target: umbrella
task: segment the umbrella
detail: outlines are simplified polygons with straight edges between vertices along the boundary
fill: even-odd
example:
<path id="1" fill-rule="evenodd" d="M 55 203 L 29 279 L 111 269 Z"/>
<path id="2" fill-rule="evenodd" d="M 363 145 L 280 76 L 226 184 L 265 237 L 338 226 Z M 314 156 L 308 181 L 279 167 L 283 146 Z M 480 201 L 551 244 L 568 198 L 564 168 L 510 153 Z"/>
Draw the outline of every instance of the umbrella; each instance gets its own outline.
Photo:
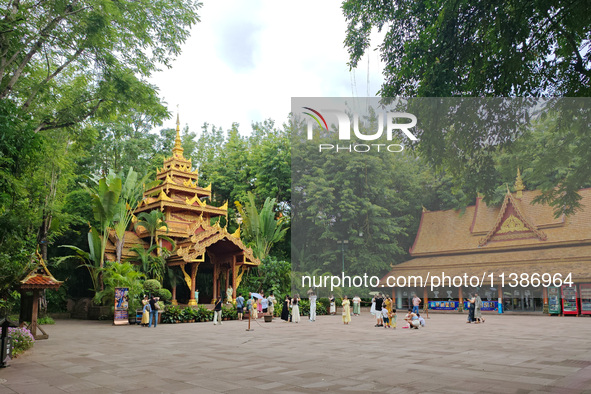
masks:
<path id="1" fill-rule="evenodd" d="M 264 298 L 261 294 L 257 293 L 251 293 L 251 297 L 258 298 L 256 299 L 260 299 Z"/>

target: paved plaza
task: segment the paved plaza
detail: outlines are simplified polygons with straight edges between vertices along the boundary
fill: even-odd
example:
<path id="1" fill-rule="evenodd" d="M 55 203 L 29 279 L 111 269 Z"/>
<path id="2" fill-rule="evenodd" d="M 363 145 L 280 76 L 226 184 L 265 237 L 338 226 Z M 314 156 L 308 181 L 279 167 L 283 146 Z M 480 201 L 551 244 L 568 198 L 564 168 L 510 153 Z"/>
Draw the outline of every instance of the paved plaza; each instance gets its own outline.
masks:
<path id="1" fill-rule="evenodd" d="M 488 315 L 485 324 L 465 324 L 466 314 L 431 314 L 426 327 L 419 330 L 402 329 L 399 315 L 398 330 L 376 328 L 368 312 L 343 326 L 340 316 L 319 316 L 316 322 L 285 323 L 277 319 L 271 323 L 253 322 L 254 331 L 246 332 L 247 322 L 227 321 L 221 326 L 205 323 L 163 324 L 154 329 L 135 326 L 112 326 L 109 322 L 62 320 L 53 326 L 45 326 L 51 338 L 36 343 L 34 348 L 11 362 L 8 368 L 0 370 L 0 394 L 17 393 L 254 393 L 265 391 L 277 393 L 300 392 L 445 392 L 521 393 L 534 392 L 591 393 L 591 317 L 504 316 Z"/>

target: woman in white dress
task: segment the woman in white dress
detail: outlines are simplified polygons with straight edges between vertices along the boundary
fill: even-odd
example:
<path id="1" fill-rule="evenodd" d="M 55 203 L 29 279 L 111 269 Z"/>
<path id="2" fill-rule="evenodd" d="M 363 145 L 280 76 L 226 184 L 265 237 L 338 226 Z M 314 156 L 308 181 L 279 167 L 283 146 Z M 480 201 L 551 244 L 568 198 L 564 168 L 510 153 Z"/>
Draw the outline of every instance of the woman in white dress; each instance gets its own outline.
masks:
<path id="1" fill-rule="evenodd" d="M 295 294 L 292 300 L 292 322 L 298 323 L 300 320 L 299 305 L 299 301 L 300 299 L 298 294 Z"/>
<path id="2" fill-rule="evenodd" d="M 330 294 L 329 300 L 330 302 L 330 307 L 329 312 L 331 315 L 335 315 L 336 313 L 336 311 L 335 298 L 333 294 Z"/>
<path id="3" fill-rule="evenodd" d="M 372 299 L 372 301 L 371 305 L 370 312 L 372 316 L 375 316 L 376 312 L 375 305 L 376 307 L 376 296 L 374 295 Z"/>

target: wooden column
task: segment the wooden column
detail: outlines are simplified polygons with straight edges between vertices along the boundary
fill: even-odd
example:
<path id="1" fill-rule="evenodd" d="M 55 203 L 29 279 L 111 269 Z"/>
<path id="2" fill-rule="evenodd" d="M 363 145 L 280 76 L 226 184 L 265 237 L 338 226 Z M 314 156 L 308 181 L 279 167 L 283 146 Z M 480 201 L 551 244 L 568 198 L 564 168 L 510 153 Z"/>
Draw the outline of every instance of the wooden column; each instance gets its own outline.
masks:
<path id="1" fill-rule="evenodd" d="M 459 310 L 463 311 L 463 291 L 462 287 L 459 287 L 458 289 L 459 293 L 458 297 L 459 299 L 459 303 L 458 310 L 461 311 Z"/>
<path id="2" fill-rule="evenodd" d="M 216 263 L 217 262 L 213 262 L 213 300 L 211 300 L 215 303 L 217 300 L 218 295 L 217 290 L 218 288 L 217 284 L 218 274 L 218 267 Z"/>
<path id="3" fill-rule="evenodd" d="M 178 305 L 178 302 L 176 298 L 176 286 L 172 286 L 172 302 L 171 300 L 172 305 Z"/>
<path id="4" fill-rule="evenodd" d="M 237 296 L 237 288 L 236 284 L 237 278 L 236 255 L 233 255 L 232 260 L 232 277 L 233 297 L 233 301 L 235 301 Z"/>
<path id="5" fill-rule="evenodd" d="M 38 316 L 39 294 L 39 289 L 34 289 L 33 292 L 33 299 L 32 312 L 30 330 L 31 333 L 34 338 L 37 337 L 37 320 Z"/>
<path id="6" fill-rule="evenodd" d="M 231 267 L 232 266 L 228 267 L 226 271 L 226 276 L 225 285 L 224 294 L 227 290 L 227 289 L 230 285 L 230 273 Z M 226 302 L 230 301 L 231 300 L 226 300 Z"/>
<path id="7" fill-rule="evenodd" d="M 424 289 L 423 295 L 424 309 L 427 309 L 428 305 L 428 291 L 426 286 Z"/>
<path id="8" fill-rule="evenodd" d="M 196 306 L 197 304 L 197 300 L 195 299 L 196 281 L 196 276 L 198 269 L 199 263 L 192 263 L 191 268 L 191 272 L 190 274 L 191 280 L 190 299 L 188 305 L 192 306 Z"/>

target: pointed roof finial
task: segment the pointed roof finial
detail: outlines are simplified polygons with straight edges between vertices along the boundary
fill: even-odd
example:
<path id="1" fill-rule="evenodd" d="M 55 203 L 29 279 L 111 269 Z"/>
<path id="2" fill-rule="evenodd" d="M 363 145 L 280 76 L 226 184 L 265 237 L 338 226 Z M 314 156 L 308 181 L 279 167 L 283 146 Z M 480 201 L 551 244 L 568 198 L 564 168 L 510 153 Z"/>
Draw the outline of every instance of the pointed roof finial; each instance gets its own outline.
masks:
<path id="1" fill-rule="evenodd" d="M 525 187 L 522 180 L 520 172 L 520 170 L 518 167 L 517 171 L 517 175 L 515 183 L 516 197 L 521 199 L 523 194 L 522 191 L 525 190 Z"/>
<path id="2" fill-rule="evenodd" d="M 178 157 L 183 157 L 183 153 L 184 149 L 182 147 L 182 143 L 180 135 L 180 123 L 178 105 L 177 106 L 177 116 L 176 129 L 176 133 L 175 144 L 173 150 L 173 156 Z"/>

